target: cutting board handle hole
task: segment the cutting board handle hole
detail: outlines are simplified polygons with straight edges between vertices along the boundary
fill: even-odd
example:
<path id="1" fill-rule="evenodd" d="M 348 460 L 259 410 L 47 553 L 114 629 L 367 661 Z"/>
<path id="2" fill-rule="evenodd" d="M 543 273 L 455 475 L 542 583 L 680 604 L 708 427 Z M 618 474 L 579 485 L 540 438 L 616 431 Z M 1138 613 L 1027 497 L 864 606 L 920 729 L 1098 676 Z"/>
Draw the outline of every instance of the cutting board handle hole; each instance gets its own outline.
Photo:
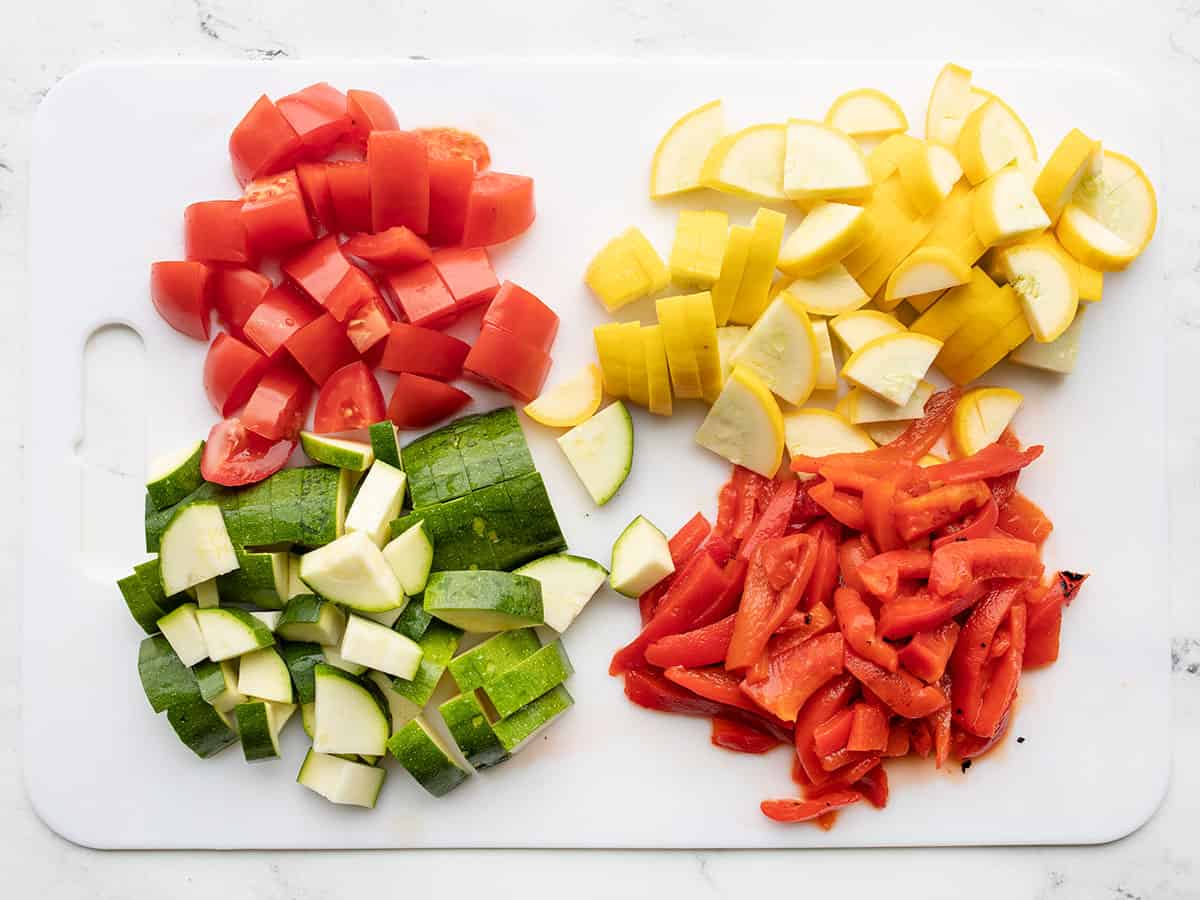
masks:
<path id="1" fill-rule="evenodd" d="M 145 553 L 141 542 L 146 451 L 146 354 L 142 335 L 125 323 L 106 323 L 90 332 L 83 348 L 81 433 L 75 447 L 80 478 L 80 548 L 87 570 L 93 572 L 125 567 Z"/>

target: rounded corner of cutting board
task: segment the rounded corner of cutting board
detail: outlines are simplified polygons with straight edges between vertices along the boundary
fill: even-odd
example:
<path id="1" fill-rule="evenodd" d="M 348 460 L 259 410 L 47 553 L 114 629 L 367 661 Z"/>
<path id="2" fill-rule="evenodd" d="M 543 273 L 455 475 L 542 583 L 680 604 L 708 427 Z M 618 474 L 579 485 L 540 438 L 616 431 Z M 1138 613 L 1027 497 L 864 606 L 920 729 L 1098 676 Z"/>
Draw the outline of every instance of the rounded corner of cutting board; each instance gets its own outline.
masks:
<path id="1" fill-rule="evenodd" d="M 75 815 L 79 805 L 78 798 L 74 799 L 54 790 L 49 779 L 53 772 L 43 770 L 42 765 L 25 753 L 23 757 L 25 789 L 31 808 L 40 822 L 54 835 L 76 846 L 96 850 L 112 849 L 116 846 L 105 840 L 103 831 L 92 831 L 91 826 L 97 821 L 93 817 Z"/>

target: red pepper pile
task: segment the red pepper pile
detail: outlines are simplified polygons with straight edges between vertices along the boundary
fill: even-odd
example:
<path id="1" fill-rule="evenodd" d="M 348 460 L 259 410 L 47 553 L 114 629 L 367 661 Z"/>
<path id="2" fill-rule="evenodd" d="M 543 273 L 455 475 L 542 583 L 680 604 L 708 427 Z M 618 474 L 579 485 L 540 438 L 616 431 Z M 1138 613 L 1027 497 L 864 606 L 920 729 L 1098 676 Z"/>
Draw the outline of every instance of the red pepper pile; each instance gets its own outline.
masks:
<path id="1" fill-rule="evenodd" d="M 275 101 L 261 95 L 228 139 L 233 171 L 244 190 L 240 199 L 193 202 L 184 212 L 185 260 L 152 263 L 151 298 L 160 315 L 177 331 L 207 342 L 214 308 L 224 329 L 211 344 L 204 365 L 204 389 L 223 421 L 211 431 L 203 462 L 205 479 L 231 485 L 262 479 L 284 465 L 308 416 L 314 388 L 319 391 L 313 430 L 324 433 L 352 430 L 390 418 L 400 428 L 425 428 L 463 408 L 471 396 L 447 383 L 462 375 L 529 401 L 541 392 L 559 319 L 536 296 L 496 276 L 486 247 L 518 237 L 535 217 L 532 178 L 491 171 L 489 147 L 477 136 L 451 128 L 400 130 L 395 113 L 380 95 L 318 83 Z M 469 309 L 488 305 L 474 345 L 439 332 Z M 372 370 L 377 367 L 399 374 L 388 403 Z M 262 263 L 277 262 L 283 279 L 275 284 Z"/>
<path id="2" fill-rule="evenodd" d="M 737 466 L 720 493 L 716 526 L 698 514 L 669 541 L 676 572 L 639 598 L 643 630 L 611 659 L 610 674 L 623 675 L 628 699 L 645 708 L 712 718 L 712 744 L 740 752 L 763 753 L 785 742 L 794 746 L 793 776 L 802 796 L 762 802 L 762 813 L 779 822 L 813 821 L 831 828 L 838 809 L 863 800 L 882 808 L 889 798 L 884 760 L 915 754 L 941 767 L 952 756 L 965 762 L 986 752 L 1007 733 L 1022 671 L 1056 661 L 1063 613 L 1087 576 L 1062 571 L 1046 577 L 1039 548 L 1053 526 L 1037 506 L 1015 490 L 1020 470 L 1042 455 L 1040 445 L 1022 450 L 1011 433 L 973 456 L 923 468 L 916 463 L 941 439 L 961 394 L 956 388 L 931 396 L 923 416 L 890 444 L 865 453 L 793 458 L 791 469 L 802 477 L 769 480 Z"/>

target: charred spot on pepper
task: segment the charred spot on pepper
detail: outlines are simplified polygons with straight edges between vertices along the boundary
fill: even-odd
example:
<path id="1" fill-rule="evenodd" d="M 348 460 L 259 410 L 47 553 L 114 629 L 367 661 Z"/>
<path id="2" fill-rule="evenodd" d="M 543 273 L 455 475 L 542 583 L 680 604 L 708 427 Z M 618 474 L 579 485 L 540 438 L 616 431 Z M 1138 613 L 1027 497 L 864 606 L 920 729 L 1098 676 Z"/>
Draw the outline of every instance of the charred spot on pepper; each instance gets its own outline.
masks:
<path id="1" fill-rule="evenodd" d="M 965 774 L 967 770 L 971 768 L 972 764 L 972 760 L 968 759 L 962 761 L 961 766 L 961 771 Z"/>

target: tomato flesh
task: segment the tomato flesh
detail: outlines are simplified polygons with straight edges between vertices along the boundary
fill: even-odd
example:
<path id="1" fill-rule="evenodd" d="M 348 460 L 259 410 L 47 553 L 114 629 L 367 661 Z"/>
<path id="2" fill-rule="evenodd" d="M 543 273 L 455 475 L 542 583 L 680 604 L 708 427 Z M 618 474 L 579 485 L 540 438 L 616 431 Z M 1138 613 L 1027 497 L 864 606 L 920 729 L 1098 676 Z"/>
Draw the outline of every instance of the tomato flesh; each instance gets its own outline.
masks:
<path id="1" fill-rule="evenodd" d="M 358 355 L 343 328 L 330 314 L 324 313 L 290 336 L 284 345 L 290 354 L 316 384 L 323 385 L 335 371 L 357 360 Z"/>
<path id="2" fill-rule="evenodd" d="M 460 311 L 489 302 L 496 294 L 500 286 L 486 249 L 482 248 L 443 248 L 433 253 L 431 261 L 453 298 Z"/>
<path id="3" fill-rule="evenodd" d="M 367 151 L 372 231 L 382 231 L 397 225 L 405 226 L 419 234 L 427 233 L 429 214 L 429 184 L 428 159 L 423 139 L 410 132 L 394 130 L 371 132 L 368 138 Z"/>
<path id="4" fill-rule="evenodd" d="M 371 193 L 368 164 L 361 161 L 337 161 L 326 164 L 326 177 L 338 230 L 345 233 L 370 232 L 372 228 Z"/>
<path id="5" fill-rule="evenodd" d="M 384 268 L 403 269 L 430 260 L 432 252 L 428 244 L 421 237 L 405 226 L 395 226 L 374 234 L 361 234 L 352 236 L 342 246 L 343 252 Z"/>
<path id="6" fill-rule="evenodd" d="M 203 370 L 203 382 L 206 393 L 214 408 L 223 416 L 227 416 L 245 404 L 269 365 L 269 360 L 255 349 L 225 333 L 220 333 L 209 347 L 205 359 Z"/>
<path id="7" fill-rule="evenodd" d="M 377 130 L 396 130 L 399 126 L 395 113 L 385 99 L 378 94 L 370 91 L 352 89 L 347 92 L 347 105 L 352 124 L 348 138 L 355 145 L 365 149 L 369 134 Z"/>
<path id="8" fill-rule="evenodd" d="M 308 215 L 315 225 L 322 227 L 328 232 L 337 232 L 336 218 L 327 173 L 327 165 L 322 162 L 302 162 L 297 164 L 296 171 Z"/>
<path id="9" fill-rule="evenodd" d="M 451 127 L 415 128 L 413 132 L 424 141 L 430 160 L 462 159 L 471 161 L 475 170 L 482 172 L 490 166 L 490 151 L 486 143 L 476 134 Z"/>
<path id="10" fill-rule="evenodd" d="M 284 276 L 318 304 L 326 305 L 331 295 L 352 267 L 342 252 L 335 235 L 327 235 L 283 262 L 281 268 Z"/>
<path id="11" fill-rule="evenodd" d="M 529 402 L 539 394 L 550 369 L 551 359 L 549 355 L 508 332 L 491 325 L 484 324 L 464 363 L 464 374 L 469 378 L 505 391 L 523 402 Z"/>
<path id="12" fill-rule="evenodd" d="M 245 427 L 260 436 L 274 440 L 285 439 L 295 439 L 305 422 L 312 393 L 312 384 L 306 375 L 289 359 L 283 359 L 271 367 L 262 377 L 247 403 L 240 417 Z"/>
<path id="13" fill-rule="evenodd" d="M 387 417 L 400 429 L 419 429 L 431 426 L 455 414 L 471 401 L 470 395 L 442 382 L 409 373 L 402 373 L 399 377 L 387 408 Z"/>
<path id="14" fill-rule="evenodd" d="M 229 139 L 228 147 L 235 176 L 243 186 L 253 179 L 290 167 L 302 148 L 301 141 L 295 130 L 273 102 L 266 95 L 262 95 L 233 130 Z"/>
<path id="15" fill-rule="evenodd" d="M 211 303 L 210 286 L 212 271 L 206 264 L 194 261 L 161 261 L 152 263 L 150 274 L 150 292 L 152 302 L 159 314 L 171 327 L 188 336 L 201 340 L 207 340 L 210 333 Z"/>
<path id="16" fill-rule="evenodd" d="M 284 284 L 273 288 L 246 321 L 243 330 L 248 341 L 264 355 L 272 359 L 278 358 L 283 352 L 284 345 L 291 336 L 318 317 L 321 313 L 312 303 L 289 285 Z"/>
<path id="17" fill-rule="evenodd" d="M 251 264 L 253 259 L 241 213 L 241 202 L 236 200 L 199 201 L 186 207 L 184 215 L 185 237 L 185 256 L 190 260 L 236 264 Z"/>
<path id="18" fill-rule="evenodd" d="M 212 275 L 213 303 L 219 320 L 230 333 L 241 338 L 246 321 L 271 290 L 273 286 L 271 280 L 253 269 L 237 267 L 219 269 Z"/>
<path id="19" fill-rule="evenodd" d="M 533 180 L 525 176 L 491 172 L 477 175 L 472 185 L 461 242 L 466 247 L 484 246 L 505 242 L 521 234 L 533 223 L 535 216 Z"/>
<path id="20" fill-rule="evenodd" d="M 427 237 L 431 244 L 439 246 L 451 246 L 459 244 L 462 239 L 471 192 L 475 176 L 475 165 L 471 160 L 459 157 L 440 159 L 431 155 L 428 161 L 429 183 L 429 225 Z"/>
<path id="21" fill-rule="evenodd" d="M 201 474 L 206 481 L 232 487 L 257 482 L 281 470 L 290 457 L 296 445 L 294 440 L 273 441 L 249 431 L 238 418 L 227 418 L 213 426 L 209 433 L 201 460 Z"/>
<path id="22" fill-rule="evenodd" d="M 327 155 L 341 138 L 351 130 L 351 122 L 346 95 L 324 82 L 319 82 L 292 94 L 279 98 L 276 104 L 280 112 L 296 132 L 303 147 L 303 155 L 310 159 L 320 159 Z"/>
<path id="23" fill-rule="evenodd" d="M 361 428 L 385 419 L 385 408 L 383 394 L 377 382 L 367 365 L 360 361 L 349 364 L 332 373 L 320 389 L 314 419 L 313 432 L 325 434 Z"/>
<path id="24" fill-rule="evenodd" d="M 408 321 L 415 325 L 435 326 L 448 324 L 456 318 L 457 312 L 454 299 L 432 263 L 424 263 L 399 272 L 389 272 L 384 275 L 384 284 L 391 297 Z"/>
<path id="25" fill-rule="evenodd" d="M 533 294 L 507 280 L 500 288 L 483 316 L 483 323 L 494 326 L 519 338 L 525 343 L 548 353 L 556 337 L 559 325 L 559 317 Z"/>
<path id="26" fill-rule="evenodd" d="M 449 381 L 461 375 L 463 363 L 470 350 L 470 345 L 452 336 L 433 330 L 405 323 L 393 323 L 380 364 L 383 369 L 395 372 L 406 372 L 443 381 Z"/>
<path id="27" fill-rule="evenodd" d="M 274 253 L 311 241 L 315 236 L 296 171 L 290 171 L 254 180 L 245 188 L 241 208 L 241 217 L 249 245 L 257 253 L 265 254 Z"/>

